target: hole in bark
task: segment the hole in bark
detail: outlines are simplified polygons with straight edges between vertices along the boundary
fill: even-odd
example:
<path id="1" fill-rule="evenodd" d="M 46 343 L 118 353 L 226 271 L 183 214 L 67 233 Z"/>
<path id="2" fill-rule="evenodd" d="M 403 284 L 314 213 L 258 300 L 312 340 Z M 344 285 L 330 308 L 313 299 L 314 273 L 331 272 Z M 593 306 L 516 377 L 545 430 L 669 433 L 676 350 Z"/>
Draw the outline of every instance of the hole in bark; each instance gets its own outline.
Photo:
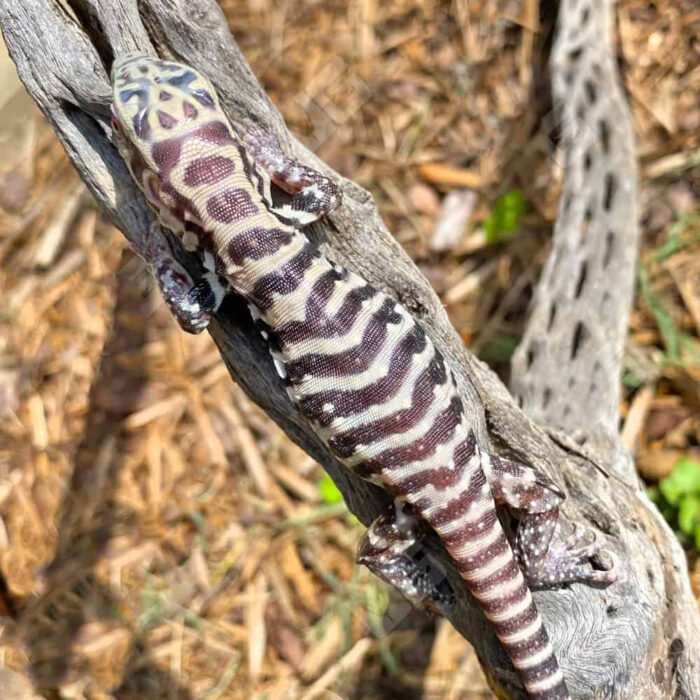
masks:
<path id="1" fill-rule="evenodd" d="M 684 648 L 684 644 L 682 638 L 676 637 L 671 643 L 669 650 L 669 656 L 678 656 L 683 652 Z"/>
<path id="2" fill-rule="evenodd" d="M 583 50 L 583 49 L 579 47 L 579 48 L 571 50 L 568 54 L 568 58 L 572 63 L 576 63 L 580 58 L 582 54 Z"/>
<path id="3" fill-rule="evenodd" d="M 518 395 L 517 398 L 517 403 L 519 408 L 522 408 L 524 404 L 524 399 L 522 395 Z"/>
<path id="4" fill-rule="evenodd" d="M 581 13 L 581 17 L 580 22 L 581 27 L 585 27 L 589 21 L 590 17 L 590 8 L 588 7 L 584 7 Z"/>
<path id="5" fill-rule="evenodd" d="M 526 368 L 529 370 L 532 366 L 536 357 L 536 348 L 533 343 L 528 349 L 526 355 Z"/>
<path id="6" fill-rule="evenodd" d="M 613 252 L 614 240 L 615 235 L 612 231 L 608 231 L 606 235 L 603 262 L 603 267 L 606 268 L 609 264 L 611 260 Z"/>
<path id="7" fill-rule="evenodd" d="M 594 213 L 594 208 L 595 204 L 592 200 L 587 207 L 584 214 L 584 220 L 582 224 L 581 237 L 582 242 L 586 238 Z"/>
<path id="8" fill-rule="evenodd" d="M 542 405 L 543 409 L 547 408 L 550 402 L 552 395 L 552 391 L 549 387 L 545 387 L 543 394 L 543 400 Z"/>
<path id="9" fill-rule="evenodd" d="M 592 105 L 596 102 L 597 96 L 597 89 L 594 83 L 590 80 L 584 80 L 584 87 L 586 94 L 587 99 L 590 105 Z"/>
<path id="10" fill-rule="evenodd" d="M 589 172 L 592 166 L 593 162 L 593 157 L 590 148 L 585 154 L 583 163 L 585 172 Z"/>
<path id="11" fill-rule="evenodd" d="M 606 212 L 611 210 L 614 196 L 616 192 L 616 188 L 617 184 L 616 179 L 613 173 L 607 172 L 605 178 L 603 203 L 603 207 Z"/>
<path id="12" fill-rule="evenodd" d="M 609 126 L 605 120 L 601 119 L 599 122 L 599 136 L 601 145 L 603 152 L 607 154 L 609 152 L 610 134 Z"/>
<path id="13" fill-rule="evenodd" d="M 583 290 L 586 281 L 587 275 L 587 261 L 584 261 L 581 265 L 577 282 L 575 290 L 574 298 L 577 299 L 579 298 Z"/>
<path id="14" fill-rule="evenodd" d="M 607 606 L 606 610 L 606 614 L 610 617 L 613 617 L 617 615 L 618 609 L 617 607 L 611 604 Z"/>
<path id="15" fill-rule="evenodd" d="M 588 336 L 588 332 L 583 322 L 578 322 L 575 327 L 573 337 L 571 353 L 571 360 L 575 359 Z"/>
<path id="16" fill-rule="evenodd" d="M 552 329 L 556 316 L 557 311 L 557 307 L 555 302 L 553 302 L 550 308 L 548 322 L 547 327 L 547 331 L 550 331 Z"/>
<path id="17" fill-rule="evenodd" d="M 571 204 L 572 198 L 572 196 L 570 192 L 566 192 L 564 196 L 562 203 L 562 209 L 563 213 L 567 213 L 569 209 Z"/>

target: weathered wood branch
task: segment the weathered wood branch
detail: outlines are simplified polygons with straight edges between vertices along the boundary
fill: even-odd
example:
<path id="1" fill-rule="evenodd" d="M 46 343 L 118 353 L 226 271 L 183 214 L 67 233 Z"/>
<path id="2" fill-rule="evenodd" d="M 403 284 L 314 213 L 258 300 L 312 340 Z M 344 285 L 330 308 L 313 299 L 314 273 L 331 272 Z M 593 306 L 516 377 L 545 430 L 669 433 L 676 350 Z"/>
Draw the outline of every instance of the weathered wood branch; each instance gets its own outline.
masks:
<path id="1" fill-rule="evenodd" d="M 337 178 L 344 190 L 345 205 L 311 232 L 329 254 L 405 304 L 426 329 L 459 380 L 461 396 L 482 447 L 532 464 L 563 486 L 570 497 L 564 509 L 566 517 L 587 523 L 617 538 L 627 569 L 619 582 L 602 591 L 579 585 L 563 590 L 538 592 L 536 597 L 572 693 L 578 697 L 658 698 L 679 690 L 679 697 L 700 697 L 700 621 L 689 589 L 683 555 L 672 533 L 643 494 L 628 456 L 620 449 L 599 450 L 580 445 L 564 433 L 551 437 L 520 410 L 496 376 L 465 349 L 428 283 L 385 228 L 368 192 L 331 171 L 288 134 L 282 119 L 261 88 L 236 45 L 214 0 L 142 0 L 137 4 L 131 0 L 0 0 L 0 22 L 10 53 L 27 88 L 47 116 L 88 188 L 133 244 L 139 242 L 152 216 L 110 142 L 108 69 L 114 55 L 138 49 L 186 62 L 210 76 L 230 118 L 244 126 L 253 122 L 275 131 L 297 157 Z M 233 378 L 293 439 L 323 465 L 341 489 L 351 510 L 367 524 L 386 507 L 387 495 L 353 476 L 332 457 L 291 405 L 272 366 L 269 355 L 241 304 L 230 302 L 210 329 Z M 458 597 L 449 619 L 474 645 L 490 676 L 515 698 L 524 696 L 514 672 L 479 608 L 473 602 L 434 537 L 425 546 L 441 562 Z M 581 7 L 612 20 L 607 2 L 582 3 L 566 0 L 565 31 L 577 32 L 581 27 Z M 562 383 L 566 374 L 557 371 L 554 391 L 558 397 L 568 391 L 573 405 L 580 399 Z M 617 395 L 612 388 L 601 414 L 608 428 Z M 617 385 L 616 344 L 612 349 L 606 381 Z M 570 339 L 575 316 L 559 318 L 558 333 Z M 620 254 L 633 261 L 635 252 L 629 237 L 619 237 Z M 571 188 L 573 200 L 566 209 L 578 213 L 580 193 Z M 594 338 L 599 327 L 594 317 L 587 320 Z M 590 242 L 591 254 L 600 255 L 597 240 Z M 624 330 L 624 322 L 618 324 L 614 344 Z M 599 82 L 598 90 L 610 90 L 611 83 Z M 538 321 L 532 320 L 531 335 L 536 335 Z M 565 140 L 564 151 L 568 153 L 573 145 Z"/>

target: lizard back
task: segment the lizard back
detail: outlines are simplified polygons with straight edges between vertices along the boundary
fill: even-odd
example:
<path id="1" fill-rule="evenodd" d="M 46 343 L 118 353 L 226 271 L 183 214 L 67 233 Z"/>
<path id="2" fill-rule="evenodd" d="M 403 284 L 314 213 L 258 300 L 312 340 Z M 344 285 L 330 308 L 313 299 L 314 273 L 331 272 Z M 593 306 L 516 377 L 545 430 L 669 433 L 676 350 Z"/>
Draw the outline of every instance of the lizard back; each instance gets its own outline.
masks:
<path id="1" fill-rule="evenodd" d="M 161 221 L 214 258 L 217 269 L 246 300 L 275 346 L 278 370 L 285 379 L 291 397 L 317 433 L 343 464 L 364 478 L 384 486 L 400 500 L 411 505 L 439 535 L 470 590 L 481 605 L 533 698 L 564 698 L 569 696 L 544 626 L 497 516 L 495 504 L 484 470 L 489 456 L 481 454 L 459 395 L 454 376 L 420 324 L 399 303 L 358 276 L 326 259 L 300 230 L 271 210 L 270 179 L 248 154 L 245 145 L 228 122 L 208 81 L 190 67 L 141 56 L 120 61 L 114 69 L 115 95 L 114 111 L 123 155 Z"/>

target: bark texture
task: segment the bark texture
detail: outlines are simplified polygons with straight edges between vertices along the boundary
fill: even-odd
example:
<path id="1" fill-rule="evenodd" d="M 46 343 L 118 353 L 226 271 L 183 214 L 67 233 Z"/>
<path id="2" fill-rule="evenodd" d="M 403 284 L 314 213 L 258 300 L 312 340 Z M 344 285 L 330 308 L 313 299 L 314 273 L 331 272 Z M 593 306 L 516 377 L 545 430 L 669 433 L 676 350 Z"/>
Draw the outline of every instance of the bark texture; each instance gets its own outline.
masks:
<path id="1" fill-rule="evenodd" d="M 636 175 L 630 121 L 616 73 L 612 2 L 608 0 L 562 0 L 551 74 L 564 125 L 561 157 L 567 174 L 552 256 L 542 277 L 524 342 L 514 361 L 514 389 L 524 410 L 520 409 L 498 378 L 465 349 L 429 284 L 385 228 L 369 193 L 331 171 L 288 134 L 282 119 L 250 71 L 213 0 L 0 0 L 0 25 L 21 78 L 54 127 L 80 175 L 102 207 L 133 243 L 146 232 L 152 215 L 110 141 L 108 70 L 115 55 L 138 49 L 188 63 L 210 77 L 231 120 L 277 131 L 283 144 L 301 160 L 336 178 L 344 189 L 345 205 L 311 231 L 330 255 L 406 305 L 421 322 L 459 379 L 461 396 L 482 447 L 533 465 L 559 483 L 569 495 L 563 514 L 612 535 L 626 568 L 619 581 L 603 591 L 580 585 L 534 594 L 573 696 L 584 698 L 700 698 L 700 617 L 689 587 L 685 557 L 671 530 L 645 496 L 631 459 L 617 438 L 620 360 L 633 284 L 636 249 Z M 367 525 L 383 510 L 389 496 L 343 469 L 290 404 L 263 343 L 253 327 L 242 304 L 232 301 L 226 305 L 210 329 L 233 378 L 293 439 L 324 466 L 343 493 L 350 509 Z M 456 575 L 436 538 L 428 538 L 425 549 L 444 566 L 458 599 L 449 616 L 453 625 L 473 643 L 490 677 L 510 697 L 525 697 L 517 677 L 484 617 Z"/>

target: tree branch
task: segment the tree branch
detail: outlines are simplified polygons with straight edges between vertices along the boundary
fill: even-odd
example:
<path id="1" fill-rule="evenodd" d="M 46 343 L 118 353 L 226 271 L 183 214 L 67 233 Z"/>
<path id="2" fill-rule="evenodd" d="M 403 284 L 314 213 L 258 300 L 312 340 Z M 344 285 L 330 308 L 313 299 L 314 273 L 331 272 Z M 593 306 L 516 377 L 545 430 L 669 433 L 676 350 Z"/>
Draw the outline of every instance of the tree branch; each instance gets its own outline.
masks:
<path id="1" fill-rule="evenodd" d="M 139 242 L 152 216 L 109 140 L 109 88 L 106 71 L 114 55 L 126 51 L 141 50 L 184 61 L 207 74 L 217 88 L 229 117 L 244 126 L 254 121 L 276 132 L 297 157 L 338 179 L 344 189 L 344 207 L 311 231 L 327 253 L 400 301 L 420 320 L 458 379 L 461 396 L 482 447 L 532 464 L 564 487 L 570 496 L 565 508 L 567 517 L 586 522 L 617 537 L 628 569 L 620 581 L 602 592 L 579 584 L 565 590 L 536 592 L 536 598 L 573 695 L 585 697 L 607 693 L 616 697 L 656 698 L 672 685 L 698 697 L 700 624 L 686 577 L 682 552 L 670 531 L 633 478 L 630 460 L 624 453 L 615 457 L 629 466 L 614 472 L 628 476 L 629 485 L 602 475 L 598 460 L 564 436 L 554 440 L 519 410 L 495 374 L 465 350 L 429 284 L 385 228 L 368 192 L 332 172 L 288 134 L 282 119 L 260 87 L 228 31 L 223 15 L 213 0 L 141 0 L 138 10 L 131 0 L 71 0 L 72 17 L 56 0 L 0 0 L 0 21 L 10 53 L 27 88 L 55 128 L 77 170 L 106 213 L 121 227 L 130 242 Z M 293 439 L 324 466 L 343 493 L 351 510 L 366 524 L 385 509 L 388 495 L 342 468 L 290 404 L 264 346 L 242 305 L 232 300 L 222 311 L 210 330 L 234 379 Z M 428 540 L 425 547 L 445 568 L 458 599 L 448 618 L 473 644 L 490 675 L 514 697 L 524 696 L 512 667 L 479 609 L 469 595 L 435 537 Z M 605 425 L 610 423 L 612 396 L 606 400 Z M 586 204 L 570 203 L 569 210 L 576 213 Z"/>
<path id="2" fill-rule="evenodd" d="M 631 118 L 620 87 L 615 56 L 612 2 L 566 2 L 561 5 L 551 63 L 554 100 L 561 132 L 559 155 L 564 167 L 564 186 L 554 233 L 553 249 L 538 286 L 530 319 L 522 342 L 513 358 L 512 387 L 526 412 L 537 421 L 589 439 L 604 436 L 611 442 L 617 441 L 619 416 L 621 362 L 633 292 L 638 240 L 637 203 L 637 174 Z M 633 477 L 632 468 L 622 476 Z"/>

